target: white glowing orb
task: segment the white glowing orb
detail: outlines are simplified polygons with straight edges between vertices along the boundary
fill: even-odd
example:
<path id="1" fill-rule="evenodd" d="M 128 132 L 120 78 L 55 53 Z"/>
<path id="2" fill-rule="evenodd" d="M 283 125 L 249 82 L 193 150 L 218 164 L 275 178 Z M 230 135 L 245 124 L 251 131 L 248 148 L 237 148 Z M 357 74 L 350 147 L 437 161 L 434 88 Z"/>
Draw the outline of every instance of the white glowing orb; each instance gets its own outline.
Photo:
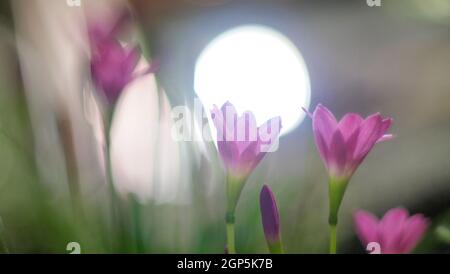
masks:
<path id="1" fill-rule="evenodd" d="M 251 25 L 233 28 L 220 35 L 207 45 L 197 60 L 195 71 L 194 88 L 196 93 L 207 110 L 211 109 L 214 103 L 219 107 L 228 100 L 237 108 L 238 114 L 250 109 L 255 114 L 258 125 L 275 116 L 281 116 L 283 127 L 281 134 L 285 134 L 298 126 L 305 116 L 302 107 L 308 108 L 310 101 L 310 82 L 307 68 L 299 51 L 289 39 L 275 30 L 262 26 Z"/>

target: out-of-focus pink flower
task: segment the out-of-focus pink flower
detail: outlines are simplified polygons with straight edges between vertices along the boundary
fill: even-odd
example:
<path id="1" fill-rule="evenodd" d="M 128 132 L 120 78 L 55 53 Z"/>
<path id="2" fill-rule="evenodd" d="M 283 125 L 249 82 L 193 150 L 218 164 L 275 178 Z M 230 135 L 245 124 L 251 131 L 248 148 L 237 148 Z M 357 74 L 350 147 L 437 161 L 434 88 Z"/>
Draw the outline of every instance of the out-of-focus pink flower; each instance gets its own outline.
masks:
<path id="1" fill-rule="evenodd" d="M 281 242 L 280 223 L 278 210 L 275 198 L 272 191 L 268 185 L 264 185 L 261 191 L 260 196 L 260 205 L 262 221 L 265 237 L 269 248 L 272 253 L 283 253 L 282 245 Z"/>
<path id="2" fill-rule="evenodd" d="M 104 40 L 104 41 L 96 45 L 97 51 L 93 53 L 91 61 L 91 69 L 92 77 L 97 89 L 101 91 L 109 102 L 111 103 L 115 102 L 126 85 L 134 79 L 134 72 L 140 58 L 140 52 L 138 48 L 134 47 L 130 48 L 124 47 L 116 40 Z"/>
<path id="3" fill-rule="evenodd" d="M 102 93 L 109 103 L 114 103 L 118 98 L 125 86 L 136 78 L 148 73 L 154 72 L 157 68 L 154 64 L 147 68 L 139 72 L 135 71 L 141 57 L 141 53 L 138 47 L 133 45 L 125 45 L 120 42 L 118 37 L 126 25 L 131 22 L 131 15 L 129 11 L 125 10 L 113 18 L 92 21 L 88 26 L 88 32 L 92 54 L 91 55 L 91 73 L 92 79 L 97 89 Z"/>
<path id="4" fill-rule="evenodd" d="M 253 170 L 263 158 L 267 152 L 271 151 L 278 142 L 278 137 L 282 126 L 280 117 L 276 117 L 269 120 L 259 127 L 256 126 L 256 121 L 254 115 L 250 112 L 245 112 L 239 117 L 235 108 L 231 103 L 227 102 L 220 109 L 214 105 L 212 112 L 212 116 L 217 132 L 217 139 L 219 154 L 224 163 L 227 170 L 228 174 L 236 178 L 245 179 Z"/>
<path id="5" fill-rule="evenodd" d="M 365 248 L 371 242 L 379 243 L 382 254 L 398 254 L 409 253 L 414 249 L 425 233 L 429 225 L 429 221 L 421 214 L 417 214 L 410 216 L 407 210 L 403 208 L 395 208 L 388 211 L 380 221 L 372 214 L 368 212 L 360 210 L 354 214 L 354 220 L 357 234 Z"/>
<path id="6" fill-rule="evenodd" d="M 376 143 L 393 138 L 392 134 L 386 134 L 393 122 L 392 118 L 384 118 L 378 113 L 371 115 L 364 120 L 360 115 L 353 113 L 348 113 L 338 122 L 332 113 L 325 107 L 320 104 L 316 107 L 314 112 L 310 115 L 313 121 L 313 129 L 316 145 L 320 155 L 328 171 L 331 178 L 340 181 L 348 181 L 358 167 Z"/>

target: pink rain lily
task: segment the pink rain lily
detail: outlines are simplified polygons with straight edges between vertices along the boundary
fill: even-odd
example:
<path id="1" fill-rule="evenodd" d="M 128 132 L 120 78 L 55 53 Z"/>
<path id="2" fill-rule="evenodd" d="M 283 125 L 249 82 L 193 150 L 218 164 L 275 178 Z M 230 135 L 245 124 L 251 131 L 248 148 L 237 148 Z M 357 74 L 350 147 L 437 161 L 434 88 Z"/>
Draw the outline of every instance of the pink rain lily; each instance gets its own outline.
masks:
<path id="1" fill-rule="evenodd" d="M 155 71 L 158 67 L 153 64 L 148 68 L 144 68 L 141 72 L 136 72 L 136 68 L 141 57 L 141 53 L 138 47 L 133 45 L 127 46 L 123 45 L 118 39 L 120 32 L 131 20 L 131 15 L 128 11 L 124 11 L 114 20 L 102 20 L 91 23 L 88 27 L 88 31 L 92 53 L 90 62 L 92 79 L 98 91 L 102 93 L 108 102 L 112 104 L 117 100 L 126 85 L 138 77 Z"/>
<path id="2" fill-rule="evenodd" d="M 234 235 L 235 211 L 241 192 L 248 177 L 254 169 L 264 157 L 266 153 L 274 150 L 278 144 L 278 138 L 281 128 L 281 117 L 276 117 L 271 119 L 259 127 L 256 126 L 256 120 L 254 116 L 251 112 L 244 112 L 242 116 L 238 116 L 236 110 L 232 104 L 227 102 L 220 109 L 215 106 L 211 112 L 211 116 L 217 130 L 217 143 L 220 156 L 225 166 L 227 172 L 226 189 L 227 203 L 226 216 L 227 246 L 230 254 L 235 254 L 236 252 Z"/>
<path id="3" fill-rule="evenodd" d="M 314 112 L 310 115 L 313 121 L 313 129 L 316 145 L 320 155 L 331 177 L 339 181 L 348 181 L 358 167 L 376 143 L 391 139 L 393 136 L 386 133 L 389 129 L 393 121 L 393 118 L 384 118 L 378 113 L 371 115 L 364 119 L 359 115 L 355 113 L 348 113 L 338 122 L 332 113 L 325 107 L 320 104 L 316 107 Z"/>
<path id="4" fill-rule="evenodd" d="M 354 220 L 357 234 L 362 243 L 365 247 L 370 243 L 374 242 L 379 244 L 382 254 L 400 254 L 409 253 L 414 249 L 425 233 L 430 223 L 422 214 L 417 214 L 410 216 L 407 210 L 403 208 L 395 208 L 388 211 L 380 221 L 372 214 L 368 212 L 360 210 L 354 214 Z"/>
<path id="5" fill-rule="evenodd" d="M 91 68 L 92 78 L 98 90 L 101 91 L 108 101 L 108 102 L 112 103 L 116 101 L 124 87 L 135 78 L 134 72 L 140 58 L 140 52 L 138 48 L 134 47 L 130 48 L 124 47 L 116 40 L 106 40 L 96 46 L 98 51 L 93 54 L 91 61 Z"/>
<path id="6" fill-rule="evenodd" d="M 325 107 L 319 104 L 312 114 L 308 113 L 312 119 L 313 131 L 317 148 L 322 159 L 328 171 L 329 177 L 329 215 L 328 222 L 330 226 L 330 253 L 336 253 L 337 249 L 337 229 L 339 208 L 341 204 L 349 181 L 356 170 L 376 143 L 390 139 L 394 136 L 385 133 L 389 130 L 393 120 L 390 118 L 384 118 L 378 113 L 371 115 L 364 120 L 360 115 L 353 113 L 348 113 L 338 122 L 333 114 Z"/>
<path id="7" fill-rule="evenodd" d="M 254 115 L 250 112 L 245 112 L 239 117 L 235 108 L 231 103 L 227 102 L 219 109 L 214 105 L 212 112 L 212 118 L 217 130 L 217 143 L 220 156 L 224 163 L 229 175 L 243 179 L 247 177 L 264 157 L 266 153 L 272 149 L 273 145 L 277 144 L 278 140 L 278 136 L 281 130 L 281 117 L 272 118 L 259 127 L 256 126 L 256 121 Z"/>

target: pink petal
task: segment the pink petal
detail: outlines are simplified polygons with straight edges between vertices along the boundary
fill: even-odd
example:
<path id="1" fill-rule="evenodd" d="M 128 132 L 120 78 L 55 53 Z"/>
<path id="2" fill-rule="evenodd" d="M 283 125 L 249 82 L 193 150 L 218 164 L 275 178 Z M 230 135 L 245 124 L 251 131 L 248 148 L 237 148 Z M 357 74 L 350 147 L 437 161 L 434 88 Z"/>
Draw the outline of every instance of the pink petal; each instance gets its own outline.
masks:
<path id="1" fill-rule="evenodd" d="M 282 128 L 281 117 L 275 117 L 270 119 L 258 128 L 258 140 L 252 143 L 251 148 L 254 149 L 253 154 L 254 154 L 252 164 L 253 168 L 261 161 L 266 154 L 273 146 L 278 140 L 281 129 Z M 248 152 L 246 149 L 245 154 L 250 153 L 250 149 Z M 249 157 L 243 154 L 242 158 Z"/>
<path id="2" fill-rule="evenodd" d="M 381 249 L 383 253 L 402 253 L 401 241 L 403 232 L 404 225 L 408 218 L 409 214 L 407 210 L 403 208 L 395 208 L 390 210 L 386 213 L 382 219 L 379 224 L 380 241 Z"/>
<path id="3" fill-rule="evenodd" d="M 364 120 L 362 117 L 357 114 L 353 113 L 348 113 L 342 118 L 338 124 L 338 127 L 345 140 L 346 142 L 360 126 L 361 124 Z"/>
<path id="4" fill-rule="evenodd" d="M 125 58 L 122 64 L 122 72 L 127 79 L 128 82 L 132 80 L 133 77 L 133 73 L 140 59 L 140 55 L 141 53 L 139 47 L 135 46 L 137 47 L 133 47 Z"/>
<path id="5" fill-rule="evenodd" d="M 389 130 L 393 122 L 393 119 L 391 118 L 387 118 L 382 120 L 382 125 L 380 130 L 381 130 L 380 134 L 383 135 Z"/>
<path id="6" fill-rule="evenodd" d="M 403 236 L 401 244 L 403 248 L 403 253 L 408 253 L 412 251 L 416 246 L 423 236 L 427 229 L 429 225 L 429 221 L 421 214 L 417 214 L 410 217 L 407 221 L 404 226 Z"/>
<path id="7" fill-rule="evenodd" d="M 254 116 L 251 112 L 245 112 L 242 116 L 238 118 L 237 126 L 236 130 L 237 138 L 235 142 L 237 146 L 240 155 L 241 161 L 247 161 L 252 162 L 253 158 L 259 153 L 258 146 L 258 130 L 256 124 L 256 120 Z M 244 157 L 246 160 L 241 159 Z"/>
<path id="8" fill-rule="evenodd" d="M 328 157 L 327 161 L 330 171 L 333 175 L 340 176 L 344 175 L 347 161 L 347 152 L 345 143 L 344 138 L 339 130 L 336 130 L 333 135 L 328 153 Z"/>
<path id="9" fill-rule="evenodd" d="M 377 231 L 378 221 L 376 217 L 372 214 L 362 210 L 358 210 L 354 215 L 354 221 L 357 235 L 365 247 L 366 247 L 368 243 L 373 242 L 378 242 L 377 235 Z"/>
<path id="10" fill-rule="evenodd" d="M 338 127 L 344 137 L 346 143 L 346 147 L 347 167 L 352 172 L 359 166 L 360 162 L 359 160 L 354 158 L 354 151 L 358 143 L 359 132 L 361 124 L 364 120 L 362 117 L 357 114 L 353 113 L 348 113 L 342 118 L 338 125 Z"/>
<path id="11" fill-rule="evenodd" d="M 221 108 L 221 111 L 224 117 L 226 117 L 226 114 L 229 113 L 231 117 L 237 116 L 237 112 L 233 104 L 232 104 L 228 101 L 224 103 Z"/>
<path id="12" fill-rule="evenodd" d="M 357 128 L 352 134 L 346 141 L 347 157 L 348 164 L 347 168 L 348 168 L 354 171 L 359 165 L 361 163 L 361 159 L 357 158 L 355 158 L 355 156 L 354 152 L 358 143 L 358 140 L 360 128 Z"/>
<path id="13" fill-rule="evenodd" d="M 256 120 L 253 114 L 253 113 L 246 111 L 248 112 L 245 112 L 238 118 L 236 127 L 237 141 L 246 141 L 244 142 L 257 141 L 258 139 L 258 129 L 256 124 Z"/>
<path id="14" fill-rule="evenodd" d="M 380 129 L 382 125 L 382 119 L 380 114 L 375 114 L 370 116 L 361 123 L 357 144 L 355 150 L 353 154 L 355 159 L 362 161 L 380 137 Z"/>
<path id="15" fill-rule="evenodd" d="M 268 120 L 258 128 L 258 140 L 260 144 L 261 145 L 271 146 L 274 142 L 273 141 L 277 139 L 281 131 L 282 127 L 281 117 L 278 116 Z"/>
<path id="16" fill-rule="evenodd" d="M 322 135 L 321 134 L 317 134 L 316 136 L 315 134 L 315 138 L 317 149 L 318 147 L 319 154 L 323 162 L 326 166 L 328 168 L 329 149 Z"/>
<path id="17" fill-rule="evenodd" d="M 337 126 L 336 120 L 332 113 L 327 109 L 321 105 L 318 105 L 315 110 L 313 114 L 313 129 L 316 145 L 318 149 L 320 155 L 324 163 L 327 165 L 328 159 L 328 149 L 331 142 L 332 136 Z"/>
<path id="18" fill-rule="evenodd" d="M 218 141 L 224 141 L 225 139 L 223 135 L 224 131 L 224 118 L 220 109 L 215 105 L 213 105 L 213 109 L 211 111 L 211 117 L 214 124 L 217 130 L 217 137 Z"/>
<path id="19" fill-rule="evenodd" d="M 386 134 L 382 136 L 377 140 L 376 144 L 377 143 L 378 143 L 390 140 L 395 138 L 395 135 L 391 134 Z"/>
<path id="20" fill-rule="evenodd" d="M 211 111 L 211 116 L 217 130 L 217 143 L 220 156 L 225 165 L 229 168 L 233 168 L 235 165 L 239 157 L 239 151 L 237 145 L 233 142 L 229 142 L 225 140 L 225 135 L 226 129 L 225 118 L 222 109 L 224 109 L 224 105 L 221 110 L 215 105 L 213 105 L 213 109 Z"/>
<path id="21" fill-rule="evenodd" d="M 392 229 L 398 226 L 398 224 L 404 221 L 408 218 L 409 214 L 407 210 L 405 208 L 399 207 L 400 208 L 395 208 L 391 209 L 385 214 L 379 224 L 388 230 Z"/>
<path id="22" fill-rule="evenodd" d="M 315 135 L 319 134 L 322 135 L 322 136 L 328 146 L 330 144 L 333 133 L 334 133 L 337 126 L 337 122 L 333 114 L 325 107 L 320 104 L 316 107 L 316 108 L 313 114 L 313 130 Z"/>
<path id="23" fill-rule="evenodd" d="M 262 154 L 263 157 L 265 153 L 263 153 L 259 151 L 259 146 L 258 141 L 253 141 L 255 142 L 250 142 L 250 143 L 241 153 L 239 157 L 239 159 L 242 164 L 252 168 L 256 167 L 256 166 L 262 158 L 260 154 Z"/>
<path id="24" fill-rule="evenodd" d="M 251 112 L 246 112 L 238 118 L 235 107 L 231 103 L 227 102 L 222 106 L 220 110 L 214 105 L 211 111 L 212 118 L 217 130 L 218 148 L 220 156 L 229 172 L 235 176 L 247 177 L 250 173 L 262 159 L 265 154 L 261 149 L 264 141 L 270 147 L 275 138 L 278 138 L 281 128 L 281 117 L 276 117 L 269 120 L 259 128 L 256 127 L 256 120 L 254 116 Z"/>
<path id="25" fill-rule="evenodd" d="M 380 142 L 386 141 L 391 139 L 395 137 L 391 134 L 386 134 L 386 133 L 389 129 L 391 126 L 393 122 L 393 119 L 391 118 L 387 118 L 382 121 L 382 124 L 380 129 L 380 133 L 381 137 L 377 140 L 377 143 Z"/>
<path id="26" fill-rule="evenodd" d="M 220 156 L 222 160 L 227 168 L 235 169 L 239 164 L 239 152 L 235 142 L 222 141 L 218 141 L 217 143 Z"/>
<path id="27" fill-rule="evenodd" d="M 227 101 L 222 107 L 221 109 L 222 115 L 224 118 L 224 140 L 229 141 L 235 141 L 237 138 L 236 134 L 237 116 L 237 112 L 235 108 L 231 103 Z"/>

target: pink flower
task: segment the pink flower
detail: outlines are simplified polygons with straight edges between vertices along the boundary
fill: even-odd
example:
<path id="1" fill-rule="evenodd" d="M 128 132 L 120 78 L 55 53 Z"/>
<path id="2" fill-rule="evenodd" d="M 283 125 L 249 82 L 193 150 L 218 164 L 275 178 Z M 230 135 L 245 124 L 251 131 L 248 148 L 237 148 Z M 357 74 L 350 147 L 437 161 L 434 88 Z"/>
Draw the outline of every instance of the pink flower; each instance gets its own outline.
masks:
<path id="1" fill-rule="evenodd" d="M 141 53 L 138 47 L 133 45 L 127 46 L 122 45 L 118 38 L 120 31 L 132 20 L 130 12 L 125 10 L 120 13 L 114 20 L 108 20 L 104 18 L 91 23 L 88 27 L 88 32 L 92 54 L 90 62 L 92 79 L 98 91 L 102 93 L 108 102 L 112 104 L 116 101 L 127 84 L 139 77 L 145 74 L 154 72 L 158 67 L 153 65 L 136 73 L 136 68 L 141 57 Z"/>
<path id="2" fill-rule="evenodd" d="M 92 78 L 98 90 L 102 92 L 106 99 L 111 103 L 115 102 L 126 85 L 134 79 L 134 72 L 140 58 L 140 52 L 138 48 L 134 47 L 129 48 L 121 46 L 117 40 L 105 40 L 96 45 L 97 51 L 93 53 L 91 61 L 91 70 Z"/>
<path id="3" fill-rule="evenodd" d="M 403 208 L 395 208 L 388 211 L 380 221 L 372 214 L 361 210 L 355 213 L 354 216 L 355 225 L 357 234 L 364 246 L 367 246 L 369 243 L 374 242 L 379 244 L 381 249 L 381 253 L 386 254 L 401 254 L 411 252 L 416 246 L 423 236 L 429 225 L 429 221 L 421 214 L 417 214 L 410 216 L 407 210 Z"/>
<path id="4" fill-rule="evenodd" d="M 227 174 L 226 185 L 227 207 L 226 205 L 227 243 L 228 250 L 231 255 L 236 253 L 234 234 L 235 212 L 242 190 L 249 175 L 267 153 L 276 149 L 278 144 L 278 138 L 281 128 L 281 117 L 276 117 L 271 119 L 258 128 L 256 125 L 256 120 L 254 116 L 251 112 L 244 112 L 242 116 L 238 116 L 236 110 L 232 104 L 227 102 L 219 110 L 215 104 L 210 114 L 217 130 L 217 143 L 220 156 L 226 168 Z"/>
<path id="5" fill-rule="evenodd" d="M 390 118 L 384 118 L 378 113 L 371 115 L 365 119 L 354 113 L 348 113 L 338 122 L 332 113 L 325 107 L 319 104 L 316 108 L 314 112 L 310 115 L 313 121 L 313 129 L 316 145 L 320 155 L 331 177 L 340 181 L 348 181 L 358 167 L 376 143 L 393 138 L 393 136 L 385 133 L 389 130 L 393 120 Z"/>
<path id="6" fill-rule="evenodd" d="M 254 115 L 250 112 L 243 113 L 242 116 L 238 116 L 235 108 L 231 103 L 227 102 L 219 110 L 215 104 L 211 113 L 213 121 L 217 130 L 217 140 L 219 153 L 229 174 L 234 177 L 244 179 L 248 176 L 263 158 L 267 152 L 272 151 L 275 144 L 278 144 L 278 138 L 281 128 L 281 117 L 276 117 L 271 119 L 259 127 L 256 126 L 256 121 Z"/>

